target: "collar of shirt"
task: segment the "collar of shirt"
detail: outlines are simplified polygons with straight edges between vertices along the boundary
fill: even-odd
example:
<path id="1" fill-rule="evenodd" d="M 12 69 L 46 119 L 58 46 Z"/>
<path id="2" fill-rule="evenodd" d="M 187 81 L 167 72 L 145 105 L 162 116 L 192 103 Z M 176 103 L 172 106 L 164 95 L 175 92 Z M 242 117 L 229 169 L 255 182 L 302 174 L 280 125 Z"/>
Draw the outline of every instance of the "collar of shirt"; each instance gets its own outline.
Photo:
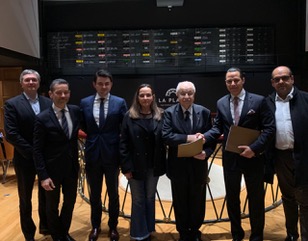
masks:
<path id="1" fill-rule="evenodd" d="M 52 105 L 52 107 L 53 109 L 56 114 L 59 115 L 59 113 L 60 113 L 62 109 L 58 108 L 60 107 L 55 106 L 54 102 Z M 66 113 L 67 112 L 69 111 L 67 105 L 66 105 L 64 109 L 65 109 Z"/>
<path id="2" fill-rule="evenodd" d="M 23 93 L 28 101 L 34 103 L 36 103 L 38 100 L 38 94 L 36 94 L 36 98 L 35 99 L 31 99 L 24 91 Z"/>
<path id="3" fill-rule="evenodd" d="M 244 101 L 246 93 L 246 92 L 243 88 L 237 97 L 240 99 L 238 100 Z M 231 95 L 230 102 L 233 102 L 235 96 L 233 95 Z"/>
<path id="4" fill-rule="evenodd" d="M 287 102 L 293 98 L 294 87 L 293 86 L 290 92 L 285 99 L 282 99 L 277 93 L 276 91 L 275 101 L 278 101 Z"/>
<path id="5" fill-rule="evenodd" d="M 110 95 L 110 94 L 109 92 L 107 96 L 106 97 L 106 98 L 100 96 L 98 93 L 96 93 L 95 98 L 95 102 L 100 102 L 102 97 L 103 98 L 104 98 L 104 101 L 109 101 Z"/>
<path id="6" fill-rule="evenodd" d="M 184 115 L 185 115 L 185 111 L 189 111 L 191 117 L 193 110 L 192 105 L 187 109 L 185 109 L 182 105 L 181 108 L 182 110 Z"/>

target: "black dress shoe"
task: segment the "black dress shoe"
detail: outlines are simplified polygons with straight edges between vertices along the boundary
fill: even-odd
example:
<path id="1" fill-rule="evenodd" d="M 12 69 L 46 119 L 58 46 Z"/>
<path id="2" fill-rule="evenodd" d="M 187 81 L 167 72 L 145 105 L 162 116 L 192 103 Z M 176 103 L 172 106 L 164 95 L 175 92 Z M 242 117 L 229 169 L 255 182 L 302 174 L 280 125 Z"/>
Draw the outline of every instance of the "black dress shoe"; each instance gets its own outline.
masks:
<path id="1" fill-rule="evenodd" d="M 295 241 L 299 238 L 298 237 L 290 235 L 288 235 L 285 239 L 285 241 Z"/>
<path id="2" fill-rule="evenodd" d="M 117 230 L 115 229 L 110 229 L 109 232 L 110 241 L 118 241 L 119 239 L 119 234 Z"/>
<path id="3" fill-rule="evenodd" d="M 67 240 L 63 237 L 52 237 L 52 240 L 55 241 L 65 241 Z"/>
<path id="4" fill-rule="evenodd" d="M 40 228 L 39 231 L 40 234 L 45 235 L 50 235 L 50 233 L 48 229 L 46 228 Z"/>
<path id="5" fill-rule="evenodd" d="M 68 241 L 76 241 L 76 240 L 72 238 L 68 233 L 65 237 L 65 240 Z"/>
<path id="6" fill-rule="evenodd" d="M 88 239 L 89 237 L 89 241 L 95 241 L 97 240 L 99 235 L 101 231 L 101 229 L 99 228 L 93 228 L 90 233 Z"/>
<path id="7" fill-rule="evenodd" d="M 35 239 L 33 238 L 29 238 L 31 239 L 26 239 L 26 241 L 35 241 Z"/>

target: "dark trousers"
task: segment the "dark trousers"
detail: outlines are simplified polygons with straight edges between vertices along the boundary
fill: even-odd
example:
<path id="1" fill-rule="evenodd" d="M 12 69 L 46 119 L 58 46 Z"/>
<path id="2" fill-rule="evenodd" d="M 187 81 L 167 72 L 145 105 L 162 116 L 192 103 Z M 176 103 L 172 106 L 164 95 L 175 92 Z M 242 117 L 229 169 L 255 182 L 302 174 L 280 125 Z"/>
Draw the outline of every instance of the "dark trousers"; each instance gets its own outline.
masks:
<path id="1" fill-rule="evenodd" d="M 28 239 L 34 238 L 36 229 L 36 226 L 32 218 L 32 198 L 33 188 L 36 176 L 36 171 L 34 166 L 23 166 L 17 163 L 14 163 L 14 167 L 17 179 L 17 185 L 19 198 L 20 220 L 21 228 L 25 238 Z M 38 200 L 39 222 L 39 229 L 47 229 L 46 207 L 44 190 L 39 183 L 38 188 Z"/>
<path id="2" fill-rule="evenodd" d="M 77 194 L 77 175 L 71 175 L 67 174 L 62 180 L 58 180 L 52 179 L 55 185 L 55 189 L 51 191 L 45 191 L 46 199 L 46 206 L 48 221 L 48 225 L 50 233 L 53 238 L 59 238 L 64 236 L 68 234 L 71 223 L 73 212 Z M 64 204 L 60 205 L 60 196 L 61 190 L 63 195 L 63 203 Z M 61 208 L 60 213 L 59 210 L 59 205 Z"/>
<path id="3" fill-rule="evenodd" d="M 284 151 L 276 150 L 275 169 L 277 174 L 278 182 L 281 191 L 284 210 L 286 222 L 287 235 L 297 238 L 299 237 L 298 226 L 298 220 L 300 221 L 300 225 L 301 241 L 308 241 L 308 186 L 300 187 L 295 186 L 295 161 L 293 158 L 293 152 L 288 150 Z"/>
<path id="4" fill-rule="evenodd" d="M 101 197 L 102 193 L 103 178 L 105 175 L 105 179 L 109 200 L 108 208 L 109 218 L 108 225 L 110 229 L 116 229 L 118 223 L 119 209 L 118 179 L 119 173 L 119 168 L 114 166 L 94 165 L 86 165 L 86 169 L 87 181 L 90 187 L 90 194 L 91 216 L 91 222 L 93 228 L 99 228 L 101 224 L 102 210 L 102 201 Z"/>
<path id="5" fill-rule="evenodd" d="M 187 163 L 192 162 L 203 162 L 204 164 L 202 168 L 200 168 L 200 165 L 195 166 L 192 164 L 186 164 L 185 168 L 178 174 L 178 178 L 172 178 L 171 181 L 172 195 L 174 211 L 176 223 L 176 228 L 180 235 L 180 239 L 185 240 L 200 238 L 201 233 L 200 233 L 199 229 L 203 223 L 205 215 L 206 188 L 206 184 L 207 170 L 206 161 L 197 160 L 192 158 L 188 160 L 187 159 Z"/>
<path id="6" fill-rule="evenodd" d="M 237 168 L 230 170 L 224 169 L 224 178 L 226 190 L 227 209 L 231 225 L 231 231 L 233 239 L 238 239 L 240 240 L 244 238 L 244 231 L 241 225 L 241 205 L 240 200 L 241 184 L 242 176 L 244 176 L 247 191 L 248 199 L 248 203 L 249 215 L 251 227 L 251 232 L 250 241 L 263 241 L 263 233 L 265 216 L 264 211 L 264 199 L 263 168 L 263 164 L 257 164 L 252 167 Z M 244 161 L 258 162 L 258 159 L 250 160 L 252 159 L 248 159 Z"/>

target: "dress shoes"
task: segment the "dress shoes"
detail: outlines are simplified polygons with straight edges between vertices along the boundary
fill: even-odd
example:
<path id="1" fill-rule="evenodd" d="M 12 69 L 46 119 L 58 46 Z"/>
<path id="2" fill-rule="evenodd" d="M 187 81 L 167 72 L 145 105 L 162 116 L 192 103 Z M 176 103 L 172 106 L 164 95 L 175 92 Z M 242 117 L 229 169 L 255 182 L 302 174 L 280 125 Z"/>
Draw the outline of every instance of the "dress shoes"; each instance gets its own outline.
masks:
<path id="1" fill-rule="evenodd" d="M 35 239 L 33 238 L 29 239 L 26 239 L 26 241 L 35 241 Z"/>
<path id="2" fill-rule="evenodd" d="M 285 239 L 285 241 L 296 241 L 298 238 L 295 236 L 288 235 Z"/>
<path id="3" fill-rule="evenodd" d="M 203 240 L 199 237 L 195 237 L 190 240 L 192 241 L 201 241 Z"/>
<path id="4" fill-rule="evenodd" d="M 87 240 L 91 241 L 95 241 L 97 240 L 99 235 L 101 231 L 101 229 L 99 228 L 93 228 L 90 233 L 88 237 L 89 239 Z"/>
<path id="5" fill-rule="evenodd" d="M 46 228 L 40 228 L 39 231 L 40 234 L 45 235 L 50 235 L 50 233 L 48 229 Z"/>
<path id="6" fill-rule="evenodd" d="M 76 240 L 72 238 L 68 233 L 65 237 L 65 240 L 68 241 L 76 241 Z"/>
<path id="7" fill-rule="evenodd" d="M 110 229 L 109 232 L 110 241 L 118 241 L 119 239 L 119 234 L 117 230 L 115 229 Z"/>

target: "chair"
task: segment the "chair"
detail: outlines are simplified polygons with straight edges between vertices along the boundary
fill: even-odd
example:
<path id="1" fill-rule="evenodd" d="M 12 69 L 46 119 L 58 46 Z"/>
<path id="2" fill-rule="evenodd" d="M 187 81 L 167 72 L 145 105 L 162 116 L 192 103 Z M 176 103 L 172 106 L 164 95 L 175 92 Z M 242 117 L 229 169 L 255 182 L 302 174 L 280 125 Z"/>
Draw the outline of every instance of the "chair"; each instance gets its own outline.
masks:
<path id="1" fill-rule="evenodd" d="M 0 155 L 1 163 L 3 171 L 2 183 L 5 183 L 6 181 L 7 172 L 11 161 L 12 161 L 14 153 L 14 148 L 5 138 L 4 130 L 2 129 L 0 129 L 0 133 L 2 134 L 2 141 L 0 144 L 1 150 Z"/>

